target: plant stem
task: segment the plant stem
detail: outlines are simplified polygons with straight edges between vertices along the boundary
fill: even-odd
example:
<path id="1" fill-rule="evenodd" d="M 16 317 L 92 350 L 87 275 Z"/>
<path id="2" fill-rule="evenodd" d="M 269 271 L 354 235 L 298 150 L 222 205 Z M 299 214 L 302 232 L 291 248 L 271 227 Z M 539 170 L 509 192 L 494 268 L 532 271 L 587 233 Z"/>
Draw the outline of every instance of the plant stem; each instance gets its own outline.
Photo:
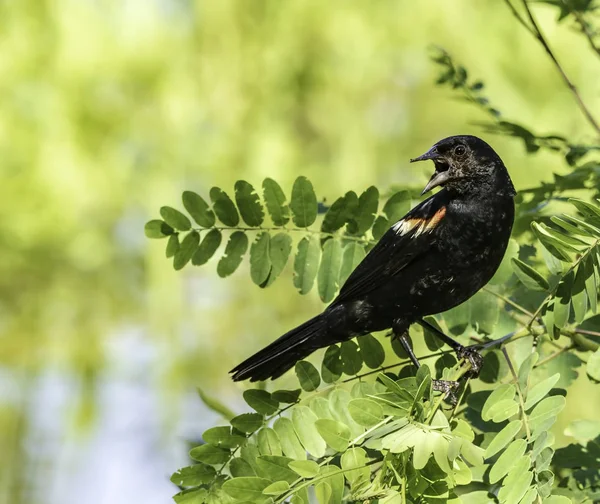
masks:
<path id="1" fill-rule="evenodd" d="M 542 46 L 559 72 L 564 82 L 575 97 L 579 107 L 587 120 L 600 137 L 600 127 L 583 100 L 576 87 L 569 78 L 550 47 L 543 34 L 529 7 L 527 0 L 522 0 L 522 3 L 530 22 L 530 27 L 525 21 L 519 13 L 515 9 L 510 0 L 504 0 L 522 25 L 526 27 L 531 34 L 535 37 Z"/>
<path id="2" fill-rule="evenodd" d="M 502 351 L 512 375 L 518 395 L 520 408 L 528 442 L 531 438 L 531 432 L 528 421 L 525 408 L 524 398 L 519 382 L 518 377 L 512 363 L 507 351 L 506 348 L 502 348 Z"/>

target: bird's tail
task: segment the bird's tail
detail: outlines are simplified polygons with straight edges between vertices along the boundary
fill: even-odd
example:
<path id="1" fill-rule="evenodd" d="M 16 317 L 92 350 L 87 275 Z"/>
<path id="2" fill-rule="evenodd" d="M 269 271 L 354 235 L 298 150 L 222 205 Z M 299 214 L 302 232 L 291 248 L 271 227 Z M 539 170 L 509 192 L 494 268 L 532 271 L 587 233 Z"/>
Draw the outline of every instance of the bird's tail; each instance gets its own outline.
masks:
<path id="1" fill-rule="evenodd" d="M 279 377 L 294 365 L 298 361 L 306 357 L 317 349 L 326 346 L 326 324 L 323 316 L 319 315 L 313 318 L 285 334 L 266 347 L 247 359 L 230 371 L 234 381 L 240 381 L 248 379 L 253 382 Z"/>

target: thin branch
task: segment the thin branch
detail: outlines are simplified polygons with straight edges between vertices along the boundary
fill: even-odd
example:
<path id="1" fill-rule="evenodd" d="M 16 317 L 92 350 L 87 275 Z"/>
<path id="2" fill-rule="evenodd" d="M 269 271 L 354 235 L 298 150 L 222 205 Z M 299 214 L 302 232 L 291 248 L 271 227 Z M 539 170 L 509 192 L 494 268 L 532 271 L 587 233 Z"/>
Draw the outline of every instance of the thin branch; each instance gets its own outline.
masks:
<path id="1" fill-rule="evenodd" d="M 531 432 L 525 408 L 525 403 L 523 393 L 520 386 L 518 377 L 511 360 L 505 347 L 503 347 L 502 351 L 511 373 L 513 377 L 519 400 L 519 405 L 521 410 L 523 422 L 525 429 L 528 442 L 531 438 Z"/>
<path id="2" fill-rule="evenodd" d="M 513 301 L 509 298 L 503 295 L 498 293 L 486 285 L 483 290 L 491 294 L 500 299 L 505 303 L 509 305 L 528 316 L 533 318 L 533 313 L 532 313 L 517 303 Z"/>
<path id="3" fill-rule="evenodd" d="M 553 360 L 558 357 L 562 354 L 574 348 L 573 344 L 563 348 L 543 359 L 535 364 L 534 367 L 535 368 L 539 367 Z"/>
<path id="4" fill-rule="evenodd" d="M 574 96 L 581 110 L 598 135 L 600 135 L 600 126 L 597 122 L 584 102 L 576 87 L 569 78 L 550 47 L 543 34 L 529 7 L 527 0 L 522 0 L 522 3 L 531 24 L 531 26 L 528 31 L 539 41 L 559 72 L 563 80 Z M 516 11 L 509 0 L 504 0 L 523 25 L 525 22 Z"/>

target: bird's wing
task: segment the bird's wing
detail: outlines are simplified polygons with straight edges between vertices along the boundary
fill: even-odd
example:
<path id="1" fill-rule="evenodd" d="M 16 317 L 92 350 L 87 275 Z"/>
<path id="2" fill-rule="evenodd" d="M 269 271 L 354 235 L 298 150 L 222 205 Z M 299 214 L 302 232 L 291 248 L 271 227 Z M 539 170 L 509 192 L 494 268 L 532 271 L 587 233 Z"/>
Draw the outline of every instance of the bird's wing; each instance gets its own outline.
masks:
<path id="1" fill-rule="evenodd" d="M 414 208 L 390 228 L 347 279 L 334 303 L 355 299 L 377 289 L 406 268 L 415 261 L 425 257 L 436 240 L 434 231 L 445 218 L 447 207 L 447 200 L 445 191 L 441 191 Z"/>

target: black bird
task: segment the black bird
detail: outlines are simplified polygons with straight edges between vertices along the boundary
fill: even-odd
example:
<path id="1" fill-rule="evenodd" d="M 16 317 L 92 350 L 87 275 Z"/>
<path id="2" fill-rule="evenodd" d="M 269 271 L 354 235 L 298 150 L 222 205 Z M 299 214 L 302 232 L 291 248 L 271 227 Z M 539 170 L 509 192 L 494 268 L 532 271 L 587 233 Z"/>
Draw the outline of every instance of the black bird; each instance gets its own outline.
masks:
<path id="1" fill-rule="evenodd" d="M 469 358 L 476 374 L 482 358 L 473 347 L 464 347 L 426 323 L 423 317 L 449 310 L 470 298 L 490 280 L 501 263 L 509 240 L 514 219 L 514 197 L 516 193 L 506 168 L 499 156 L 485 141 L 473 136 L 464 135 L 448 137 L 438 142 L 428 152 L 410 161 L 433 160 L 435 171 L 422 194 L 441 185 L 443 189 L 416 206 L 390 228 L 348 278 L 337 297 L 322 313 L 288 332 L 231 370 L 235 381 L 248 379 L 255 381 L 279 377 L 296 363 L 318 349 L 372 332 L 391 328 L 395 337 L 399 338 L 416 365 L 417 361 L 407 339 L 408 327 L 415 322 L 430 327 L 463 358 Z"/>

